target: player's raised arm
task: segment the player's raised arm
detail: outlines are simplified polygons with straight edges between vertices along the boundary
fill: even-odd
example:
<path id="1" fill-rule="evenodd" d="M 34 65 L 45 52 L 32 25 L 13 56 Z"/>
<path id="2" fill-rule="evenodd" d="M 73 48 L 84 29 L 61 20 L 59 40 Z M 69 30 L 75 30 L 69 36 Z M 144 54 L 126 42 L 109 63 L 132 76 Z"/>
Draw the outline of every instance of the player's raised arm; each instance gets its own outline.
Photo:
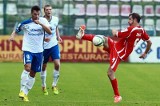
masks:
<path id="1" fill-rule="evenodd" d="M 34 20 L 35 23 L 41 25 L 45 31 L 49 34 L 52 34 L 50 27 L 45 25 L 45 24 L 42 23 L 38 20 Z"/>

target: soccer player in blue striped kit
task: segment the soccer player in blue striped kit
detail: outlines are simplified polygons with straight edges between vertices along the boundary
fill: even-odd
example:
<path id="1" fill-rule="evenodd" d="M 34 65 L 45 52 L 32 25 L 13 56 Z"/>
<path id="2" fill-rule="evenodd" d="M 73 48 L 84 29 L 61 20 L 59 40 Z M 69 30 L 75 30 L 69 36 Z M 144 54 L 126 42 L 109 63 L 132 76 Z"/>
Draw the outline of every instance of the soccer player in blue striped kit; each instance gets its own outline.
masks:
<path id="1" fill-rule="evenodd" d="M 14 39 L 18 32 L 20 32 L 22 29 L 24 32 L 22 47 L 23 55 L 24 69 L 21 75 L 21 82 L 20 87 L 21 85 L 19 96 L 24 101 L 28 102 L 29 100 L 27 95 L 28 95 L 30 88 L 31 90 L 35 82 L 35 77 L 36 73 L 41 71 L 42 64 L 43 60 L 43 43 L 45 39 L 45 41 L 49 41 L 51 39 L 47 38 L 44 39 L 44 31 L 45 31 L 50 34 L 52 33 L 50 27 L 50 25 L 46 19 L 42 17 L 38 17 L 40 16 L 40 10 L 39 6 L 33 6 L 31 9 L 31 18 L 28 19 L 20 23 L 16 29 L 16 30 L 13 31 L 9 39 L 10 40 L 14 40 Z"/>
<path id="2" fill-rule="evenodd" d="M 58 28 L 58 24 L 59 20 L 58 17 L 54 16 L 52 16 L 52 7 L 49 5 L 45 5 L 44 8 L 44 14 L 45 12 L 44 19 L 45 17 L 48 21 L 51 27 L 52 33 L 51 35 L 47 33 L 45 33 L 45 37 L 50 37 L 50 41 L 48 42 L 44 42 L 44 50 L 43 54 L 44 58 L 43 65 L 41 73 L 42 86 L 42 90 L 44 94 L 44 95 L 48 95 L 48 92 L 46 86 L 46 80 L 47 72 L 46 74 L 47 69 L 45 68 L 47 68 L 47 64 L 49 60 L 50 56 L 54 65 L 53 74 L 53 80 L 52 87 L 53 93 L 57 95 L 58 93 L 59 95 L 59 92 L 57 86 L 58 81 L 59 77 L 60 63 L 60 53 L 58 44 L 58 40 L 60 44 L 62 41 L 61 37 L 60 36 Z"/>

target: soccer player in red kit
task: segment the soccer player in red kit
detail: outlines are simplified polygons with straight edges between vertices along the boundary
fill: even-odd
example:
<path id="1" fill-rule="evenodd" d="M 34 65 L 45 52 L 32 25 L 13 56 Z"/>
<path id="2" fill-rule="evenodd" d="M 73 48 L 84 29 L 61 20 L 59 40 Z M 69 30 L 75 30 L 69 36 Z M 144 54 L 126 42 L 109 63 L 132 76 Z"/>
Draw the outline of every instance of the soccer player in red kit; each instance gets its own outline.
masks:
<path id="1" fill-rule="evenodd" d="M 108 69 L 108 70 L 107 74 L 110 80 L 114 93 L 114 103 L 117 103 L 121 101 L 122 99 L 122 97 L 120 95 L 118 87 L 118 82 L 115 76 L 115 73 L 118 66 L 121 60 L 123 61 L 123 60 L 127 59 L 129 55 L 130 55 L 133 50 L 134 46 L 142 39 L 144 41 L 146 41 L 147 45 L 145 50 L 143 54 L 141 54 L 139 58 L 145 58 L 147 54 L 150 49 L 152 43 L 149 38 L 149 36 L 146 32 L 139 24 L 141 18 L 139 14 L 135 13 L 131 13 L 130 15 L 129 13 L 129 19 L 128 21 L 129 27 L 128 27 L 124 30 L 120 31 L 114 30 L 112 30 L 113 37 L 114 36 L 120 39 L 117 41 L 114 40 L 109 37 L 103 37 L 105 41 L 103 47 L 104 45 L 104 50 L 105 50 L 109 53 L 110 59 L 110 66 Z M 86 26 L 82 25 L 79 30 L 76 36 L 77 39 L 87 40 L 92 42 L 93 39 L 95 35 L 91 34 L 85 34 L 85 27 Z"/>

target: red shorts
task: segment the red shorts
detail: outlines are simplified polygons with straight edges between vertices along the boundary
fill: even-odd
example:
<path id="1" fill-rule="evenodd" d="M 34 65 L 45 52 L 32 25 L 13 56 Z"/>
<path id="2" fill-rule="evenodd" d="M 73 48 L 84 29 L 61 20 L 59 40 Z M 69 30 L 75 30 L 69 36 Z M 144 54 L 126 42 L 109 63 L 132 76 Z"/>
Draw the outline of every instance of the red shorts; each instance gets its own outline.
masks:
<path id="1" fill-rule="evenodd" d="M 109 50 L 110 60 L 110 68 L 115 72 L 121 60 L 119 57 L 114 45 L 114 41 L 110 38 L 108 36 L 108 44 L 109 48 L 108 52 Z"/>

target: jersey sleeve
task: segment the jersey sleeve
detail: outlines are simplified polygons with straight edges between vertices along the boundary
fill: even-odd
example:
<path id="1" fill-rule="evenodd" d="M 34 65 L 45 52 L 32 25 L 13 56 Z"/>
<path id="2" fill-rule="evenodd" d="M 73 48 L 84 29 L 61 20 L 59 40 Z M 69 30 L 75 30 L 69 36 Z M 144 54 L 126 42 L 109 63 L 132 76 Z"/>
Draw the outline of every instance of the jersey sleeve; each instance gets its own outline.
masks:
<path id="1" fill-rule="evenodd" d="M 150 37 L 149 36 L 145 30 L 143 30 L 142 40 L 144 41 L 149 40 Z"/>
<path id="2" fill-rule="evenodd" d="M 121 31 L 117 32 L 116 36 L 119 38 L 124 38 L 128 37 L 130 32 L 130 28 L 129 27 Z"/>
<path id="3" fill-rule="evenodd" d="M 22 29 L 22 23 L 19 23 L 17 27 L 16 28 L 15 32 L 17 33 L 21 31 Z"/>
<path id="4" fill-rule="evenodd" d="M 25 20 L 18 24 L 18 26 L 16 28 L 15 32 L 17 33 L 21 31 L 22 29 L 23 31 L 23 26 L 26 24 L 28 24 L 32 22 L 34 22 L 30 19 L 26 20 Z"/>

